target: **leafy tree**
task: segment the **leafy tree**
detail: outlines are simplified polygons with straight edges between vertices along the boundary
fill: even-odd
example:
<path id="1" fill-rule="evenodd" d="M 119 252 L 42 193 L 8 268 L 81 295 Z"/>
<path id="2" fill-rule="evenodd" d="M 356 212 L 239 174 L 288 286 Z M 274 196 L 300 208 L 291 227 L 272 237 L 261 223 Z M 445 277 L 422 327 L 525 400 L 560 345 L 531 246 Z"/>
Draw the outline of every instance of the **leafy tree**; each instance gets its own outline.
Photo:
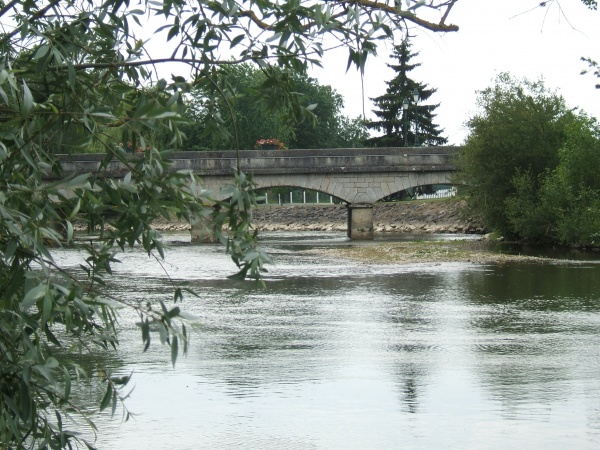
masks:
<path id="1" fill-rule="evenodd" d="M 266 73 L 247 63 L 224 67 L 212 78 L 220 83 L 217 90 L 213 84 L 192 90 L 190 99 L 187 103 L 187 115 L 193 120 L 185 129 L 186 138 L 184 144 L 188 150 L 219 149 L 229 149 L 233 148 L 252 149 L 259 138 L 277 138 L 288 143 L 292 134 L 291 122 L 285 120 L 285 115 L 283 111 L 272 112 L 267 100 L 260 91 L 261 87 L 267 80 Z"/>
<path id="2" fill-rule="evenodd" d="M 361 118 L 357 118 L 351 119 L 346 116 L 341 116 L 340 123 L 340 128 L 337 137 L 338 138 L 336 148 L 357 148 L 364 147 L 369 136 L 364 120 Z"/>
<path id="3" fill-rule="evenodd" d="M 301 94 L 304 102 L 311 106 L 311 110 L 314 115 L 314 119 L 301 122 L 294 127 L 294 134 L 290 143 L 290 148 L 310 149 L 329 148 L 358 147 L 362 145 L 368 134 L 360 119 L 351 119 L 342 115 L 343 97 L 330 86 L 321 86 L 316 79 L 303 75 L 296 75 L 296 90 Z"/>
<path id="4" fill-rule="evenodd" d="M 497 77 L 495 85 L 480 92 L 478 100 L 480 112 L 466 122 L 470 130 L 459 161 L 460 174 L 457 180 L 465 184 L 465 189 L 469 196 L 469 206 L 473 213 L 480 215 L 486 226 L 507 235 L 516 234 L 507 215 L 506 199 L 515 195 L 516 187 L 513 181 L 514 177 L 526 174 L 528 188 L 534 195 L 540 189 L 539 176 L 549 170 L 554 170 L 559 162 L 559 150 L 566 142 L 566 127 L 574 122 L 575 117 L 561 96 L 548 90 L 542 81 L 517 80 L 504 72 Z"/>
<path id="5" fill-rule="evenodd" d="M 297 100 L 304 114 L 298 117 L 294 115 L 293 104 L 278 110 L 269 107 L 269 97 L 264 95 L 263 86 L 268 94 L 272 88 L 270 79 L 264 70 L 255 68 L 248 64 L 235 65 L 221 70 L 218 78 L 222 86 L 216 93 L 211 85 L 208 89 L 198 89 L 193 91 L 187 114 L 193 119 L 193 123 L 186 128 L 186 147 L 191 150 L 240 148 L 247 149 L 252 148 L 257 140 L 263 138 L 277 138 L 285 142 L 289 148 L 331 148 L 349 146 L 360 146 L 368 134 L 359 120 L 352 120 L 342 115 L 343 99 L 332 87 L 320 85 L 317 80 L 302 74 L 291 74 L 289 81 L 292 89 L 297 95 Z M 209 132 L 216 129 L 220 133 Z M 218 123 L 211 122 L 216 118 Z M 227 93 L 224 97 L 221 92 Z"/>
<path id="6" fill-rule="evenodd" d="M 566 127 L 566 142 L 558 153 L 559 162 L 556 168 L 540 174 L 536 181 L 530 173 L 517 174 L 512 181 L 517 191 L 506 201 L 507 215 L 516 234 L 525 239 L 541 242 L 581 246 L 600 246 L 600 128 L 596 120 L 580 114 L 573 123 Z M 531 185 L 541 185 L 539 190 L 532 190 Z"/>
<path id="7" fill-rule="evenodd" d="M 392 80 L 385 82 L 388 86 L 384 95 L 371 99 L 378 109 L 373 111 L 379 120 L 367 121 L 366 126 L 370 129 L 385 132 L 382 136 L 374 137 L 368 140 L 369 144 L 378 147 L 400 147 L 417 143 L 424 145 L 441 145 L 446 143 L 447 139 L 441 136 L 442 131 L 433 122 L 435 110 L 440 104 L 430 105 L 424 104 L 436 91 L 436 89 L 428 89 L 426 84 L 419 83 L 409 77 L 409 72 L 420 66 L 420 62 L 412 65 L 410 61 L 419 54 L 411 52 L 411 45 L 407 37 L 400 45 L 395 46 L 392 56 L 399 64 L 388 64 L 397 74 Z M 414 103 L 413 96 L 414 91 L 418 92 L 419 100 L 417 104 Z M 410 101 L 408 109 L 404 112 L 403 105 L 405 99 Z"/>
<path id="8" fill-rule="evenodd" d="M 74 354 L 81 352 L 96 360 L 94 355 L 118 347 L 115 306 L 125 305 L 139 312 L 142 341 L 150 346 L 150 326 L 158 328 L 161 342 L 169 345 L 173 361 L 187 347 L 187 333 L 177 305 L 167 306 L 170 299 L 148 306 L 130 305 L 125 298 L 110 298 L 102 286 L 117 262 L 116 252 L 137 244 L 160 259 L 165 255 L 159 234 L 151 227 L 155 217 L 173 215 L 191 220 L 201 216 L 211 217 L 215 228 L 227 223 L 230 234 L 220 234 L 243 275 L 259 276 L 264 260 L 256 247 L 256 236 L 249 228 L 248 217 L 253 201 L 251 179 L 238 172 L 232 191 L 232 202 L 213 215 L 194 175 L 169 171 L 168 150 L 180 147 L 182 116 L 176 111 L 193 86 L 210 85 L 219 90 L 219 80 L 213 76 L 220 67 L 247 62 L 257 63 L 269 76 L 261 91 L 272 107 L 286 106 L 297 116 L 304 112 L 290 85 L 286 70 L 301 71 L 324 55 L 321 38 L 330 35 L 349 47 L 349 63 L 362 68 L 380 39 L 387 39 L 408 24 L 439 32 L 459 30 L 445 21 L 456 0 L 435 0 L 406 11 L 399 5 L 366 1 L 301 3 L 295 0 L 275 2 L 236 1 L 204 2 L 138 0 L 134 5 L 124 0 L 11 0 L 0 3 L 0 211 L 0 446 L 4 448 L 58 448 L 74 445 L 77 437 L 64 420 L 65 415 L 87 417 L 71 394 L 80 379 L 88 375 L 78 364 Z M 65 271 L 53 257 L 52 246 L 72 245 L 75 220 L 98 233 L 99 239 L 84 248 L 80 272 Z M 107 155 L 94 173 L 67 176 L 63 170 L 63 159 L 92 145 L 104 148 Z M 99 408 L 114 408 L 123 397 L 121 388 L 129 379 L 111 377 L 110 367 L 104 367 L 102 379 L 106 390 Z M 140 157 L 128 158 L 124 146 L 127 140 L 146 149 L 147 137 L 156 132 L 169 137 L 161 148 L 152 147 Z M 154 70 L 163 63 L 186 64 L 185 75 L 174 74 L 169 81 L 158 79 Z M 106 169 L 114 158 L 127 168 L 123 179 L 114 180 Z M 168 40 L 174 50 L 170 56 L 156 55 Z M 438 22 L 428 21 L 424 11 L 441 11 Z M 154 35 L 151 28 L 155 17 L 161 20 Z M 178 301 L 184 292 L 175 288 L 173 300 Z M 234 60 L 219 59 L 225 50 Z"/>

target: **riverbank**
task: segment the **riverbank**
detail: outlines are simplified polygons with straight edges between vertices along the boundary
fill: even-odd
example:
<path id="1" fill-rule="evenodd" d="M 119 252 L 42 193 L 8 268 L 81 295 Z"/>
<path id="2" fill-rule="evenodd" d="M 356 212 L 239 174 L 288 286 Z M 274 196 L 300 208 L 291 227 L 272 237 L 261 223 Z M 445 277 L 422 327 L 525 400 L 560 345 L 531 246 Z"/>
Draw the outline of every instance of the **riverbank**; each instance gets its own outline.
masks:
<path id="1" fill-rule="evenodd" d="M 374 232 L 379 233 L 451 233 L 482 234 L 486 232 L 485 228 L 470 217 L 465 214 L 465 202 L 454 198 L 434 200 L 412 201 L 389 203 L 382 203 L 374 205 Z M 262 231 L 347 231 L 347 209 L 345 205 L 333 204 L 285 204 L 281 205 L 259 205 L 252 213 L 252 225 Z M 154 225 L 158 229 L 164 231 L 179 231 L 190 229 L 189 224 L 182 222 L 157 221 Z"/>
<path id="2" fill-rule="evenodd" d="M 416 233 L 474 233 L 481 234 L 485 233 L 484 227 L 477 223 L 473 219 L 466 216 L 464 200 L 452 199 L 413 201 L 375 204 L 373 213 L 374 217 L 374 232 L 379 233 L 391 232 Z M 253 211 L 253 224 L 261 230 L 270 231 L 305 231 L 309 230 L 320 231 L 345 231 L 347 227 L 347 209 L 345 205 L 322 204 L 316 205 L 287 205 L 280 206 L 262 205 Z"/>
<path id="3" fill-rule="evenodd" d="M 446 199 L 414 201 L 376 204 L 374 208 L 374 224 L 376 236 L 411 234 L 455 234 L 457 238 L 450 240 L 423 240 L 401 241 L 390 240 L 366 246 L 357 245 L 314 250 L 326 257 L 356 260 L 365 263 L 387 263 L 396 264 L 462 262 L 485 263 L 502 263 L 512 261 L 560 261 L 560 259 L 504 253 L 493 250 L 485 228 L 467 215 L 464 200 L 454 198 Z M 330 231 L 347 232 L 347 209 L 345 205 L 328 204 L 308 205 L 286 204 L 281 206 L 277 205 L 261 205 L 253 210 L 252 225 L 261 231 Z M 189 231 L 190 225 L 184 222 L 160 220 L 154 223 L 156 229 L 167 232 Z"/>

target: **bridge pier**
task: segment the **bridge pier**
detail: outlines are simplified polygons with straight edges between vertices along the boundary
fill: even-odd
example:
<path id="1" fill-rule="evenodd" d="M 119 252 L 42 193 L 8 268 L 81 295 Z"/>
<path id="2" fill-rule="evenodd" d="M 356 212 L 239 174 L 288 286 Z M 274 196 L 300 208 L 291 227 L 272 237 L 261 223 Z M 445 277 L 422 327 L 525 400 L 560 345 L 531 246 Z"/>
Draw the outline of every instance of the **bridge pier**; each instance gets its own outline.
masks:
<path id="1" fill-rule="evenodd" d="M 355 203 L 353 204 L 348 204 L 348 219 L 347 234 L 350 239 L 357 240 L 373 240 L 374 238 L 373 203 Z"/>
<path id="2" fill-rule="evenodd" d="M 191 242 L 196 243 L 214 243 L 218 241 L 216 231 L 211 217 L 200 216 L 191 221 Z"/>

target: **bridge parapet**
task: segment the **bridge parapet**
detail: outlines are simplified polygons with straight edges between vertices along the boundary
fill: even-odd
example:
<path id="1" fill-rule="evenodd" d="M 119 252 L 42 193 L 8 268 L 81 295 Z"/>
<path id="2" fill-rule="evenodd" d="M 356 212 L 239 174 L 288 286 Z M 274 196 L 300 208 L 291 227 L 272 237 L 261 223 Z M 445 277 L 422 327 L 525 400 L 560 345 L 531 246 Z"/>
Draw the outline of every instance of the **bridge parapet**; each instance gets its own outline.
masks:
<path id="1" fill-rule="evenodd" d="M 237 153 L 232 151 L 211 152 L 181 152 L 173 155 L 172 159 L 175 169 L 189 169 L 201 175 L 219 175 L 230 174 L 237 166 L 237 155 L 241 170 L 259 175 L 342 173 L 429 171 L 455 171 L 454 160 L 459 150 L 455 147 L 407 147 L 405 148 L 375 148 L 304 150 L 248 150 Z"/>
<path id="2" fill-rule="evenodd" d="M 191 170 L 200 175 L 221 176 L 230 176 L 238 166 L 246 172 L 261 175 L 344 173 L 391 172 L 455 171 L 454 161 L 459 149 L 458 147 L 403 147 L 401 148 L 364 148 L 342 149 L 304 150 L 248 150 L 238 151 L 175 152 L 170 155 L 173 170 Z M 97 170 L 105 154 L 79 154 L 77 155 L 64 155 L 62 159 L 65 172 L 89 172 Z M 124 167 L 120 162 L 115 161 L 110 164 L 108 170 L 117 174 L 123 171 Z"/>

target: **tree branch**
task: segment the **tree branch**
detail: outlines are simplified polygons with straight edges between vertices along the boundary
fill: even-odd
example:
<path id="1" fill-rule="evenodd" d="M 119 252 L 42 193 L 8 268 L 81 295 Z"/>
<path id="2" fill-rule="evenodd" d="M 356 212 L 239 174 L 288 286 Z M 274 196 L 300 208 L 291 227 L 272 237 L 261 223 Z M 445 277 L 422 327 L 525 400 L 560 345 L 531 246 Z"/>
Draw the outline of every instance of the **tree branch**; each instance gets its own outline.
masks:
<path id="1" fill-rule="evenodd" d="M 441 4 L 437 6 L 430 6 L 430 8 L 439 9 L 445 6 L 446 9 L 439 23 L 428 21 L 420 18 L 415 14 L 411 12 L 398 9 L 394 6 L 374 0 L 351 0 L 349 1 L 332 1 L 328 3 L 336 3 L 340 5 L 352 4 L 385 12 L 391 15 L 400 17 L 402 20 L 406 20 L 431 31 L 440 32 L 455 32 L 459 30 L 459 26 L 451 24 L 446 26 L 445 21 L 457 0 L 451 0 L 446 3 Z M 260 28 L 264 30 L 274 30 L 274 25 L 266 23 L 258 17 L 254 11 L 250 10 L 244 10 L 239 12 L 239 16 L 249 18 Z M 311 23 L 303 28 L 308 28 L 315 24 Z"/>
<path id="2" fill-rule="evenodd" d="M 441 21 L 440 19 L 440 24 L 445 24 L 445 21 L 450 12 L 457 0 L 452 0 L 446 5 L 447 7 L 445 12 L 443 15 Z"/>
<path id="3" fill-rule="evenodd" d="M 254 11 L 248 10 L 244 10 L 239 12 L 239 16 L 242 17 L 247 17 L 251 19 L 258 27 L 264 30 L 272 30 L 275 26 L 268 24 L 260 19 L 258 17 Z"/>
<path id="4" fill-rule="evenodd" d="M 44 16 L 48 11 L 56 6 L 60 3 L 60 0 L 51 0 L 48 5 L 47 5 L 29 18 L 29 22 L 32 22 Z M 21 28 L 19 27 L 9 33 L 5 34 L 0 41 L 0 46 L 7 42 L 13 37 L 21 32 Z M 4 14 L 4 9 L 3 12 Z"/>
<path id="5" fill-rule="evenodd" d="M 395 15 L 431 31 L 440 32 L 455 32 L 459 30 L 458 25 L 446 25 L 444 22 L 449 10 L 447 10 L 441 21 L 438 23 L 427 21 L 418 17 L 414 13 L 398 9 L 394 6 L 376 1 L 368 0 L 351 0 L 349 3 L 382 11 Z M 447 5 L 450 9 L 457 0 L 453 0 Z"/>

